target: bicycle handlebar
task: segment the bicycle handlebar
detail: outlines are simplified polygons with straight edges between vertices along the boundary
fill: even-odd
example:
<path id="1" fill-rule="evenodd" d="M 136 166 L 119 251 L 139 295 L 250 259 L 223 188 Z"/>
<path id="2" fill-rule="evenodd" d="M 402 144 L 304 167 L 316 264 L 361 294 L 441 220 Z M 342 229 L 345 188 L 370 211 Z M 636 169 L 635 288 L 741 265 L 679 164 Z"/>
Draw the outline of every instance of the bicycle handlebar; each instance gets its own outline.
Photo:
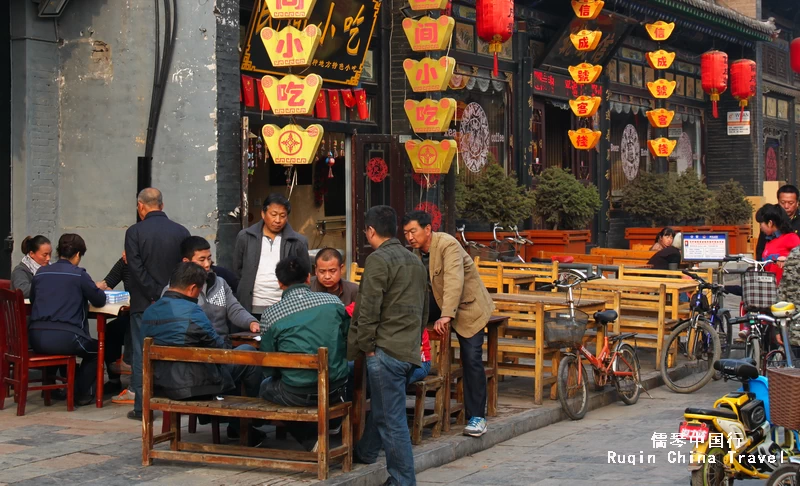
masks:
<path id="1" fill-rule="evenodd" d="M 769 322 L 774 325 L 777 319 L 773 317 L 763 314 L 757 314 L 749 313 L 746 315 L 741 317 L 729 319 L 728 322 L 730 325 L 746 323 L 754 323 L 761 320 Z"/>

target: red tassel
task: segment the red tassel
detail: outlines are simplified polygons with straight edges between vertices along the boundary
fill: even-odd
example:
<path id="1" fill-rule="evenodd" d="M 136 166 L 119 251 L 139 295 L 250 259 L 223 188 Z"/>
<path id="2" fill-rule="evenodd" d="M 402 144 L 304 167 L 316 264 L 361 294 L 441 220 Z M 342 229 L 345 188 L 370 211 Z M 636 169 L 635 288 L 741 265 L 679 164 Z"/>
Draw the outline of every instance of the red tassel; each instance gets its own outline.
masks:
<path id="1" fill-rule="evenodd" d="M 328 178 L 330 179 L 334 178 L 334 176 L 332 171 L 332 167 L 333 166 L 329 165 L 329 171 Z"/>
<path id="2" fill-rule="evenodd" d="M 498 55 L 495 51 L 494 56 L 493 73 L 494 77 L 498 77 L 499 75 L 498 62 Z"/>
<path id="3" fill-rule="evenodd" d="M 712 101 L 712 113 L 714 118 L 718 118 L 718 114 L 717 101 Z"/>

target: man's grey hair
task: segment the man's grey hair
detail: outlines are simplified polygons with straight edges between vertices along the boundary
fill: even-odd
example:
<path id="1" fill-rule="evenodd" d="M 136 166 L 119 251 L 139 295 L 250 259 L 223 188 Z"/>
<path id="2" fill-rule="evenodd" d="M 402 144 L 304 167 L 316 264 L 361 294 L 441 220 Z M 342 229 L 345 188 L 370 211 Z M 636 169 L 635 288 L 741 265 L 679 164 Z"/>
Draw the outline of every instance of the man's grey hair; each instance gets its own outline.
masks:
<path id="1" fill-rule="evenodd" d="M 140 191 L 137 197 L 137 201 L 148 207 L 163 207 L 163 200 L 161 191 L 156 188 L 150 187 L 144 189 Z"/>

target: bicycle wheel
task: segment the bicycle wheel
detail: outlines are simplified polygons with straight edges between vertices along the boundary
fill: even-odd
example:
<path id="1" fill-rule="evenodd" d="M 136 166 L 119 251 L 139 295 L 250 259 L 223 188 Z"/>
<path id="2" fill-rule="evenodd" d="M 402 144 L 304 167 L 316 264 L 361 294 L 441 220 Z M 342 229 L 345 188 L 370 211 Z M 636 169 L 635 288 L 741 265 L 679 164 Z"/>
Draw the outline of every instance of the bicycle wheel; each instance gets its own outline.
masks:
<path id="1" fill-rule="evenodd" d="M 714 374 L 713 363 L 720 359 L 721 348 L 719 335 L 705 319 L 696 318 L 694 328 L 691 320 L 687 320 L 678 325 L 667 339 L 662 351 L 660 367 L 663 382 L 672 390 L 678 393 L 691 393 L 705 386 L 712 378 Z M 690 374 L 680 379 L 673 379 L 670 375 L 668 367 L 669 351 L 674 345 L 677 350 L 675 366 L 684 366 L 690 370 Z"/>
<path id="2" fill-rule="evenodd" d="M 638 357 L 633 347 L 628 344 L 621 344 L 617 350 L 618 354 L 612 368 L 614 372 L 631 372 L 634 376 L 620 376 L 612 375 L 615 387 L 620 398 L 625 404 L 631 405 L 637 402 L 640 394 L 640 366 Z"/>
<path id="3" fill-rule="evenodd" d="M 732 327 L 729 322 L 730 316 L 727 311 L 719 314 L 715 320 L 714 326 L 717 330 L 720 337 L 721 355 L 720 353 L 721 359 L 729 359 L 732 347 Z M 715 381 L 722 378 L 722 373 L 715 370 L 713 377 Z"/>
<path id="4" fill-rule="evenodd" d="M 746 344 L 746 348 L 745 357 L 753 359 L 758 369 L 763 369 L 764 365 L 761 360 L 762 355 L 761 352 L 761 343 L 759 338 L 755 337 L 751 337 Z"/>
<path id="5" fill-rule="evenodd" d="M 559 400 L 565 413 L 573 420 L 578 420 L 584 417 L 588 409 L 588 375 L 581 370 L 579 383 L 579 371 L 580 365 L 577 357 L 571 353 L 563 356 L 558 369 L 558 375 L 557 388 Z"/>
<path id="6" fill-rule="evenodd" d="M 790 463 L 792 464 L 785 464 L 777 468 L 768 479 L 766 486 L 800 486 L 800 464 Z"/>

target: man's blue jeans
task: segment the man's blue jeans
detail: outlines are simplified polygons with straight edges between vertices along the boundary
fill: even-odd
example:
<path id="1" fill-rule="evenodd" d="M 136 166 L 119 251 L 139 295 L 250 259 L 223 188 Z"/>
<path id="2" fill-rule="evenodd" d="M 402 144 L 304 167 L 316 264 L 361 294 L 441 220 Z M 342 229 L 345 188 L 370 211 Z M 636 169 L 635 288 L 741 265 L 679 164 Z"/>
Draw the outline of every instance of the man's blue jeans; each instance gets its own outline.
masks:
<path id="1" fill-rule="evenodd" d="M 134 407 L 134 411 L 142 412 L 142 378 L 143 356 L 143 343 L 144 337 L 142 333 L 142 319 L 143 313 L 132 313 L 130 316 L 130 327 L 132 346 L 133 350 L 132 357 L 132 367 L 131 386 L 132 390 L 135 394 Z"/>
<path id="2" fill-rule="evenodd" d="M 364 433 L 355 450 L 356 454 L 365 462 L 371 463 L 375 462 L 382 445 L 386 452 L 387 469 L 395 484 L 402 486 L 416 486 L 412 449 L 406 415 L 406 387 L 410 376 L 416 368 L 413 364 L 395 359 L 376 347 L 375 355 L 366 358 L 367 373 L 371 394 L 371 412 L 367 418 Z"/>

